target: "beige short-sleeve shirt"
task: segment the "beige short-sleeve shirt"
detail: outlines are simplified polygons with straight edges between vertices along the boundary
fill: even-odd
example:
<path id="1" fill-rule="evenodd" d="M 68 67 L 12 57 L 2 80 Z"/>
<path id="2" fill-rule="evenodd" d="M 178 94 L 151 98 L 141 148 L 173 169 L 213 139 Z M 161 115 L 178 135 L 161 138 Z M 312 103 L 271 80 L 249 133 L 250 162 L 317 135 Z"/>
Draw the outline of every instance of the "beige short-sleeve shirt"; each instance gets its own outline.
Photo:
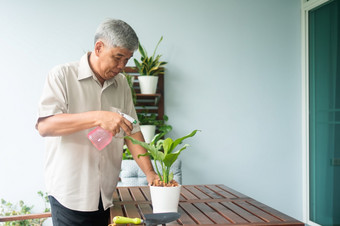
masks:
<path id="1" fill-rule="evenodd" d="M 87 138 L 87 135 L 93 128 L 62 136 L 48 137 L 46 139 L 45 181 L 48 194 L 54 196 L 62 205 L 73 210 L 84 211 L 94 211 L 98 210 L 99 198 L 101 192 L 104 208 L 106 209 L 112 206 L 112 195 L 118 181 L 121 166 L 122 154 L 124 142 L 123 138 L 113 138 L 111 143 L 99 152 Z M 132 100 L 130 88 L 124 75 L 120 74 L 109 80 L 105 81 L 103 87 L 94 74 L 89 65 L 87 53 L 77 62 L 57 66 L 51 70 L 47 78 L 41 99 L 39 105 L 38 113 L 40 118 L 62 113 L 77 113 L 100 110 L 108 111 L 115 109 L 127 114 L 137 119 L 136 112 Z M 139 125 L 134 125 L 133 133 L 140 131 Z"/>

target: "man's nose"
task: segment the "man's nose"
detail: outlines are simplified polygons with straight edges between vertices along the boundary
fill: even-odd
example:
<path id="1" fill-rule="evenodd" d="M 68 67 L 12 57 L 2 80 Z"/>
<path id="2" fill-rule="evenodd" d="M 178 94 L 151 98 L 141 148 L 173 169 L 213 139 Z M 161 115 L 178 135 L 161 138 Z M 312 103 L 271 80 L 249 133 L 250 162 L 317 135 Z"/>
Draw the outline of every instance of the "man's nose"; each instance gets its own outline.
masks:
<path id="1" fill-rule="evenodd" d="M 117 68 L 121 69 L 125 68 L 125 63 L 123 61 L 119 61 L 118 66 L 117 64 Z"/>

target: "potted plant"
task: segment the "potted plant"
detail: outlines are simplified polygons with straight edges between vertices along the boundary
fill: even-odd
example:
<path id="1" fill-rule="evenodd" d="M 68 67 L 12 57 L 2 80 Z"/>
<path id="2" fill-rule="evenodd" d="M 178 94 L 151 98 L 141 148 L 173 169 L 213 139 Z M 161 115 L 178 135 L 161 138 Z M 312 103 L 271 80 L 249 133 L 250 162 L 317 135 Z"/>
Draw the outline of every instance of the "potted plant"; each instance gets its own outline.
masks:
<path id="1" fill-rule="evenodd" d="M 146 178 L 144 179 L 142 174 L 132 156 L 127 146 L 124 145 L 122 157 L 123 163 L 122 161 L 121 170 L 120 181 L 118 186 L 128 186 L 143 185 L 147 185 Z M 140 113 L 138 113 L 138 117 L 140 121 L 140 127 L 146 143 L 150 143 L 152 139 L 155 135 L 155 128 L 163 134 L 163 136 L 172 130 L 172 126 L 165 123 L 169 118 L 165 115 L 163 116 L 163 120 L 157 120 L 155 113 L 150 117 Z M 175 177 L 181 182 L 181 162 L 178 158 L 178 161 L 173 165 L 173 169 L 171 169 L 175 171 Z"/>
<path id="2" fill-rule="evenodd" d="M 150 114 L 146 112 L 142 112 L 144 113 L 138 113 L 138 120 L 140 125 L 141 131 L 144 137 L 146 143 L 150 143 L 156 132 L 156 128 L 161 132 L 165 134 L 171 131 L 172 130 L 172 126 L 171 125 L 167 125 L 166 122 L 168 121 L 168 117 L 167 115 L 163 115 L 163 119 L 157 119 L 157 115 L 153 113 Z"/>
<path id="3" fill-rule="evenodd" d="M 161 67 L 168 63 L 164 61 L 161 61 L 160 59 L 162 55 L 156 55 L 156 52 L 159 45 L 163 38 L 163 36 L 162 36 L 156 46 L 152 56 L 148 56 L 147 52 L 143 46 L 139 43 L 139 45 L 138 49 L 141 55 L 140 61 L 139 61 L 135 58 L 134 57 L 134 62 L 137 69 L 140 75 L 138 78 L 140 85 L 142 95 L 143 94 L 155 94 L 156 92 L 157 85 L 158 81 L 158 74 L 162 74 L 164 73 L 164 69 L 165 68 Z"/>
<path id="4" fill-rule="evenodd" d="M 163 133 L 158 133 L 148 145 L 148 143 L 139 141 L 127 136 L 124 138 L 131 140 L 132 143 L 140 145 L 146 149 L 147 153 L 143 155 L 139 155 L 138 157 L 143 156 L 151 156 L 155 163 L 155 168 L 157 173 L 159 177 L 159 180 L 156 180 L 151 184 L 150 189 L 151 196 L 153 208 L 153 213 L 170 212 L 177 212 L 181 185 L 173 180 L 173 172 L 170 171 L 171 166 L 176 160 L 182 151 L 186 149 L 190 145 L 185 144 L 179 149 L 175 151 L 175 148 L 184 140 L 195 135 L 198 130 L 194 130 L 189 134 L 175 140 L 171 139 L 172 138 L 160 139 L 163 137 Z M 156 162 L 157 160 L 160 164 L 160 170 Z"/>

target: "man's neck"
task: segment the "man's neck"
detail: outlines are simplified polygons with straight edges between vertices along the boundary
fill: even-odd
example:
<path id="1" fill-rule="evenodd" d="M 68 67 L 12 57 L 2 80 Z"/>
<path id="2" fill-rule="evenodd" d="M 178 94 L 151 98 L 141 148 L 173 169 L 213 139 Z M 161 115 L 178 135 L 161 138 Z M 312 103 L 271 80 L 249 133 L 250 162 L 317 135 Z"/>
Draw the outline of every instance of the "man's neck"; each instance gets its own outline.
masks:
<path id="1" fill-rule="evenodd" d="M 99 74 L 100 73 L 97 73 L 95 68 L 96 64 L 95 65 L 96 61 L 94 54 L 91 53 L 93 52 L 89 52 L 88 55 L 88 59 L 89 65 L 91 69 L 97 78 L 100 83 L 101 83 L 102 87 L 105 81 Z"/>

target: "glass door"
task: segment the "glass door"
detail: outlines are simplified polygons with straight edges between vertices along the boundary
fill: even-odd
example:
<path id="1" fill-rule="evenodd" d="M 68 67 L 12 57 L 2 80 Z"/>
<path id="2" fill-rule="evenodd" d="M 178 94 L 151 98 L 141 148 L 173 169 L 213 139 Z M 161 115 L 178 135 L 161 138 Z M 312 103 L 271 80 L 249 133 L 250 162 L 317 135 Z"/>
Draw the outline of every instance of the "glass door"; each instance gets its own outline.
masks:
<path id="1" fill-rule="evenodd" d="M 321 225 L 340 225 L 340 38 L 340 25 L 339 21 L 340 17 L 340 0 L 334 0 L 328 2 L 309 11 L 308 18 L 308 47 L 309 57 L 308 61 L 309 69 L 309 131 L 309 217 L 311 221 Z"/>

